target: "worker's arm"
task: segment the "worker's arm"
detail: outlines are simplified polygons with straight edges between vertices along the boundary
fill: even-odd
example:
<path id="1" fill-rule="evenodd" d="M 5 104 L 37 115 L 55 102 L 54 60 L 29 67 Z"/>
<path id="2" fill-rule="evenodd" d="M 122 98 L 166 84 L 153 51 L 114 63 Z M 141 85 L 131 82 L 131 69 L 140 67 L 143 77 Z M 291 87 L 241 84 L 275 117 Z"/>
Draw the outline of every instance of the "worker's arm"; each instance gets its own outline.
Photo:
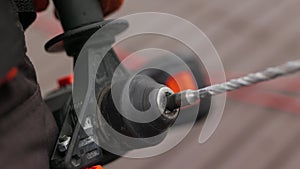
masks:
<path id="1" fill-rule="evenodd" d="M 0 168 L 7 169 L 16 168 L 25 169 L 30 169 L 34 168 L 49 169 L 49 157 L 52 152 L 53 147 L 57 137 L 57 129 L 56 124 L 49 109 L 43 101 L 37 81 L 34 69 L 26 54 L 24 33 L 15 4 L 10 0 L 0 0 L 0 66 L 2 83 L 0 86 L 0 143 L 1 147 L 0 156 Z"/>
<path id="2" fill-rule="evenodd" d="M 17 12 L 12 13 L 13 10 L 10 5 L 9 1 L 4 0 L 0 2 L 1 7 L 3 8 L 0 12 L 0 21 L 4 21 L 0 23 L 0 32 L 1 38 L 6 40 L 0 41 L 0 86 L 14 79 L 18 72 L 17 64 L 20 64 L 26 49 L 24 40 L 23 29 L 20 22 L 18 18 Z M 105 17 L 120 8 L 123 3 L 123 0 L 100 0 L 103 11 Z M 46 9 L 49 4 L 49 0 L 32 0 L 35 8 L 37 12 L 42 11 Z"/>
<path id="3" fill-rule="evenodd" d="M 13 10 L 15 10 L 11 3 L 7 0 L 2 0 L 0 3 L 0 35 L 1 39 L 0 42 L 0 85 L 1 85 L 14 78 L 17 72 L 17 67 L 20 63 L 25 53 L 25 45 L 23 29 L 20 23 L 18 18 L 18 14 Z"/>

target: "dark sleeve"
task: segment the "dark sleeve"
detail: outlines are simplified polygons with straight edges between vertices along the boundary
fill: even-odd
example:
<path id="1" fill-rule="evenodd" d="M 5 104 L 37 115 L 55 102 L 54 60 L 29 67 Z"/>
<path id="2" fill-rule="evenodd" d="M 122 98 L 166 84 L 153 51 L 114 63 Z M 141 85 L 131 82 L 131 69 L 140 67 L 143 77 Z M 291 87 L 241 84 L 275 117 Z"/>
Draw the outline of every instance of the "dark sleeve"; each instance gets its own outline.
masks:
<path id="1" fill-rule="evenodd" d="M 41 96 L 40 89 L 37 83 L 34 69 L 30 61 L 25 55 L 24 34 L 18 22 L 18 17 L 10 11 L 4 9 L 9 3 L 4 4 L 9 0 L 1 0 L 0 3 L 0 30 L 1 37 L 0 42 L 0 55 L 1 53 L 0 67 L 9 63 L 4 58 L 18 58 L 16 62 L 12 65 L 18 67 L 19 71 L 16 77 L 11 81 L 1 86 L 0 87 L 0 169 L 14 169 L 18 168 L 27 169 L 49 169 L 49 157 L 52 151 L 57 135 L 57 127 L 51 113 L 46 105 L 43 101 Z M 4 37 L 2 31 L 5 28 L 1 27 L 10 21 L 11 30 L 15 29 L 16 33 L 7 33 Z M 13 21 L 3 20 L 2 14 L 4 14 Z M 8 13 L 3 13 L 5 11 Z"/>
<path id="2" fill-rule="evenodd" d="M 0 38 L 1 36 L 0 43 L 0 79 L 5 76 L 5 75 L 12 67 L 16 66 L 21 63 L 21 61 L 26 51 L 24 38 L 24 34 L 22 26 L 18 19 L 18 13 L 14 11 L 16 10 L 16 9 L 13 4 L 14 3 L 9 0 L 1 0 L 0 3 Z"/>

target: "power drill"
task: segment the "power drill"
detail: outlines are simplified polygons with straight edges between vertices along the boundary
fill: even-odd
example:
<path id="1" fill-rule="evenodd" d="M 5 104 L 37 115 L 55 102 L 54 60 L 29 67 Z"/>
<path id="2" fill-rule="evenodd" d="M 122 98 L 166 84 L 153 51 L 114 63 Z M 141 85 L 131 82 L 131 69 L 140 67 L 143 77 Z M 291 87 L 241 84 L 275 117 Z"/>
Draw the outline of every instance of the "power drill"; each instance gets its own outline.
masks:
<path id="1" fill-rule="evenodd" d="M 165 85 L 166 79 L 170 76 L 159 70 L 149 70 L 141 71 L 132 78 L 128 76 L 128 70 L 125 68 L 121 69 L 122 77 L 117 83 L 112 84 L 112 79 L 115 71 L 121 63 L 114 50 L 110 48 L 97 70 L 95 82 L 95 94 L 97 98 L 96 105 L 100 111 L 85 111 L 83 116 L 79 118 L 76 110 L 83 107 L 81 100 L 74 100 L 72 87 L 86 94 L 87 89 L 83 88 L 78 88 L 76 84 L 76 78 L 74 85 L 66 85 L 48 94 L 45 100 L 52 111 L 60 132 L 51 159 L 51 167 L 54 169 L 65 169 L 72 168 L 79 169 L 99 164 L 104 165 L 116 159 L 123 154 L 131 150 L 153 146 L 158 144 L 163 141 L 170 126 L 172 126 L 179 114 L 179 107 L 170 111 L 166 108 L 167 104 L 168 96 L 172 95 L 173 91 Z M 86 43 L 96 31 L 102 28 L 111 21 L 104 21 L 101 5 L 98 0 L 86 0 L 83 2 L 80 0 L 53 0 L 56 9 L 56 13 L 64 30 L 64 33 L 53 38 L 45 44 L 45 49 L 49 52 L 56 52 L 65 51 L 70 56 L 74 58 L 74 66 L 77 62 L 84 66 L 79 70 L 87 79 L 80 79 L 80 82 L 84 83 L 89 81 L 88 64 L 85 59 L 90 57 L 79 57 Z M 95 46 L 101 47 L 111 45 L 114 41 L 114 36 L 127 28 L 129 24 L 123 22 L 110 26 L 108 34 L 98 38 L 99 43 Z M 109 128 L 127 137 L 134 138 L 150 138 L 154 136 L 158 136 L 155 140 L 147 141 L 140 141 L 133 143 L 122 140 L 110 131 Z M 192 66 L 191 70 L 195 71 L 198 88 L 206 85 L 203 80 L 205 77 L 201 74 L 195 61 L 191 60 L 187 64 Z M 145 116 L 156 117 L 152 121 L 141 123 L 126 117 L 133 117 L 136 109 Z M 210 105 L 210 99 L 203 99 L 199 111 L 199 119 L 208 112 Z M 108 143 L 109 148 L 119 149 L 120 153 L 117 155 L 110 152 L 99 145 L 99 142 Z M 117 86 L 127 86 L 129 90 L 124 92 L 123 87 Z M 122 99 L 126 96 L 129 99 Z"/>
<path id="2" fill-rule="evenodd" d="M 53 169 L 82 168 L 99 164 L 103 165 L 117 159 L 119 156 L 106 151 L 97 144 L 98 140 L 111 143 L 111 146 L 123 148 L 125 152 L 137 148 L 142 148 L 158 144 L 164 139 L 165 135 L 163 135 L 155 142 L 140 142 L 139 145 L 133 145 L 116 139 L 107 132 L 98 117 L 103 117 L 110 126 L 120 133 L 127 136 L 135 138 L 141 138 L 155 136 L 165 132 L 175 122 L 179 109 L 171 112 L 166 109 L 166 97 L 173 93 L 169 88 L 157 82 L 146 73 L 140 73 L 131 81 L 129 94 L 130 102 L 135 108 L 146 112 L 151 104 L 155 109 L 149 112 L 158 115 L 156 120 L 148 123 L 140 123 L 127 119 L 121 115 L 117 108 L 118 101 L 114 101 L 111 96 L 111 82 L 114 71 L 120 63 L 113 49 L 110 49 L 97 71 L 97 77 L 95 86 L 98 99 L 98 106 L 101 112 L 85 112 L 85 117 L 81 120 L 90 127 L 81 126 L 74 108 L 76 104 L 72 98 L 72 86 L 70 85 L 50 93 L 45 99 L 46 102 L 51 109 L 55 118 L 60 131 L 54 151 L 51 158 L 51 166 Z M 86 41 L 90 38 L 92 34 L 105 25 L 109 21 L 104 21 L 101 6 L 98 0 L 87 0 L 83 2 L 80 0 L 53 0 L 56 9 L 56 13 L 64 29 L 64 33 L 55 37 L 46 43 L 45 47 L 48 52 L 57 52 L 65 50 L 68 55 L 74 57 L 74 63 L 76 63 L 79 54 Z M 114 33 L 120 32 L 127 27 L 126 23 L 117 25 L 114 29 Z M 82 69 L 82 72 L 88 73 L 87 69 Z M 113 42 L 115 37 L 110 37 Z M 122 82 L 126 83 L 126 77 Z M 125 68 L 123 73 L 126 74 Z"/>

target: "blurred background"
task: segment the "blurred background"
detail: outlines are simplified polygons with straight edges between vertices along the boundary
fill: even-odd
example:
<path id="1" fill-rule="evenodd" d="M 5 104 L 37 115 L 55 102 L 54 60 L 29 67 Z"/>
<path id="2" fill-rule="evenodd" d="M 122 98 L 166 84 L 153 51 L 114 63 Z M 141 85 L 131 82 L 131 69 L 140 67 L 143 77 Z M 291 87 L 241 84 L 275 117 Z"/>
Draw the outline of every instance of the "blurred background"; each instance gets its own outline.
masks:
<path id="1" fill-rule="evenodd" d="M 142 159 L 130 159 L 122 158 L 104 167 L 108 169 L 122 168 L 127 169 L 168 168 L 209 169 L 231 169 L 235 168 L 252 169 L 283 169 L 292 169 L 299 168 L 300 148 L 298 144 L 300 140 L 300 81 L 299 74 L 268 82 L 253 87 L 240 90 L 229 94 L 224 114 L 221 123 L 212 137 L 204 144 L 199 144 L 198 139 L 201 128 L 205 119 L 194 127 L 190 134 L 180 144 L 170 151 L 157 157 Z M 227 78 L 234 77 L 263 69 L 268 66 L 272 66 L 300 58 L 300 18 L 300 0 L 247 0 L 187 0 L 183 1 L 175 0 L 150 1 L 144 0 L 126 0 L 122 9 L 108 18 L 115 18 L 138 12 L 161 12 L 173 14 L 192 22 L 206 34 L 212 42 L 221 57 L 226 72 Z M 62 31 L 60 24 L 53 16 L 53 4 L 47 11 L 39 14 L 38 18 L 32 26 L 27 30 L 26 35 L 28 50 L 28 54 L 36 68 L 43 95 L 58 87 L 56 79 L 72 73 L 72 59 L 63 53 L 50 54 L 45 52 L 44 47 L 45 42 Z M 145 37 L 130 40 L 121 48 L 129 52 L 138 48 L 172 46 L 168 43 L 154 37 Z M 190 36 L 183 28 L 172 28 L 185 35 Z M 179 52 L 183 52 L 173 46 Z M 162 22 L 160 26 L 165 26 Z"/>

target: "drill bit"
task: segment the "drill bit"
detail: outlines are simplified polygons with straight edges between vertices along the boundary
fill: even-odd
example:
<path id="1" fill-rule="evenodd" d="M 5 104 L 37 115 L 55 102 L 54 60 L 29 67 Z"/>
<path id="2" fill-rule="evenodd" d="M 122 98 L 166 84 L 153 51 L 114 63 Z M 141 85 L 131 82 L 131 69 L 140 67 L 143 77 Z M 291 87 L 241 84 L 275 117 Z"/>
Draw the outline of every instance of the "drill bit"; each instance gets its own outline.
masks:
<path id="1" fill-rule="evenodd" d="M 251 73 L 243 77 L 239 78 L 233 79 L 229 81 L 219 84 L 212 85 L 198 90 L 187 90 L 171 95 L 167 99 L 167 104 L 166 108 L 169 110 L 173 110 L 183 106 L 190 105 L 194 104 L 202 98 L 209 97 L 229 91 L 240 89 L 240 88 L 250 86 L 255 84 L 273 79 L 300 71 L 300 60 L 294 60 L 296 61 L 291 61 L 281 65 L 273 67 L 268 68 L 263 71 L 255 73 Z"/>

